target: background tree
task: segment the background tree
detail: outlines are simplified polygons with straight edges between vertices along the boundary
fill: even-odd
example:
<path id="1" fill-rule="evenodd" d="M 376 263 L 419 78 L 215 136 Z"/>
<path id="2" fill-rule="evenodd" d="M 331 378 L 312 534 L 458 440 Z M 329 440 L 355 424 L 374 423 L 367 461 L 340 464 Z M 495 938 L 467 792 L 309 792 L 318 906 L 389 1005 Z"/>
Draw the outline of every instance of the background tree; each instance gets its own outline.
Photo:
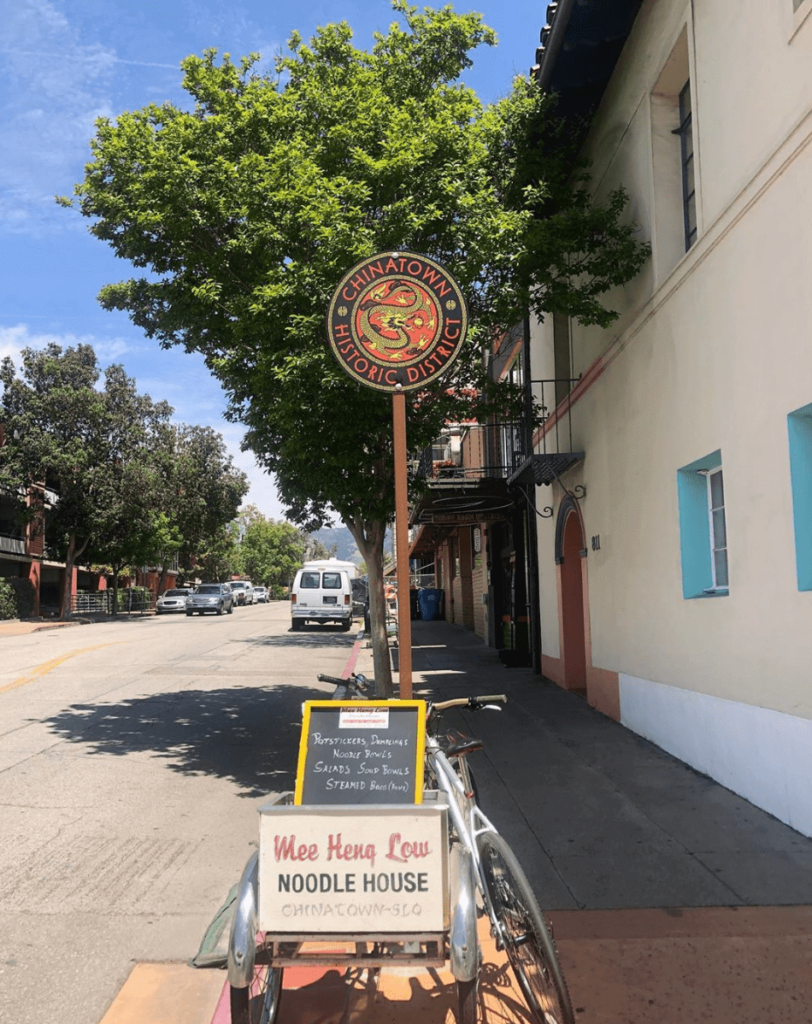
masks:
<path id="1" fill-rule="evenodd" d="M 301 532 L 287 522 L 274 522 L 262 517 L 252 521 L 247 527 L 241 545 L 241 558 L 244 571 L 254 584 L 268 586 L 272 598 L 278 599 L 284 596 L 284 590 L 292 581 L 296 571 L 303 564 L 306 544 Z"/>
<path id="2" fill-rule="evenodd" d="M 225 581 L 239 574 L 241 569 L 241 554 L 234 531 L 224 526 L 205 538 L 196 558 L 194 567 L 188 572 L 206 582 Z"/>
<path id="3" fill-rule="evenodd" d="M 445 383 L 410 405 L 408 429 L 411 447 L 417 451 L 430 444 L 445 422 L 487 415 L 502 399 L 482 370 L 481 352 L 497 331 L 521 320 L 526 308 L 567 311 L 589 323 L 611 320 L 598 297 L 637 272 L 647 253 L 620 219 L 625 197 L 617 192 L 601 207 L 592 207 L 581 179 L 548 148 L 527 152 L 557 128 L 551 102 L 531 83 L 519 80 L 506 98 L 487 110 L 458 78 L 471 65 L 471 51 L 496 39 L 477 14 L 417 8 L 392 0 L 399 20 L 366 51 L 355 48 L 346 23 L 320 28 L 307 47 L 295 33 L 271 77 L 255 73 L 255 58 L 217 63 L 214 51 L 184 61 L 184 87 L 195 104 L 190 112 L 167 103 L 99 122 L 85 179 L 76 189 L 78 207 L 92 221 L 91 231 L 124 258 L 153 274 L 109 286 L 99 296 L 105 308 L 124 310 L 152 337 L 202 353 L 230 396 L 232 417 L 248 425 L 245 443 L 275 475 L 290 518 L 304 529 L 316 529 L 336 511 L 352 532 L 369 572 L 375 673 L 385 693 L 391 690 L 383 595 L 383 541 L 394 503 L 389 399 L 352 382 L 336 365 L 324 341 L 324 314 L 335 286 L 349 266 L 378 251 L 412 249 L 448 265 L 468 296 L 472 327 L 467 351 Z"/>
<path id="4" fill-rule="evenodd" d="M 64 350 L 53 344 L 40 351 L 24 349 L 19 376 L 11 359 L 4 360 L 0 373 L 5 444 L 0 451 L 0 486 L 10 491 L 31 491 L 35 499 L 23 510 L 30 523 L 42 530 L 48 489 L 46 542 L 50 553 L 66 560 L 60 615 L 69 616 L 73 567 L 80 561 L 111 564 L 116 592 L 119 574 L 125 565 L 162 565 L 162 588 L 167 567 L 180 549 L 186 549 L 188 559 L 233 518 L 248 487 L 246 475 L 235 469 L 221 436 L 210 428 L 170 424 L 171 406 L 138 393 L 134 382 L 117 364 L 105 369 L 103 387 L 97 387 L 102 375 L 93 348 L 83 345 Z"/>
<path id="5" fill-rule="evenodd" d="M 40 351 L 23 349 L 21 375 L 17 375 L 12 360 L 4 360 L 0 374 L 3 387 L 2 412 L 6 439 L 0 463 L 0 485 L 10 490 L 31 490 L 36 497 L 26 511 L 29 521 L 40 529 L 45 518 L 45 494 L 39 484 L 54 493 L 53 504 L 49 502 L 47 543 L 49 551 L 65 559 L 65 568 L 60 614 L 63 619 L 69 615 L 73 567 L 84 554 L 89 558 L 94 546 L 108 544 L 127 530 L 136 535 L 145 525 L 147 502 L 132 484 L 147 473 L 149 449 L 147 439 L 151 423 L 167 420 L 172 408 L 135 392 L 135 382 L 117 365 L 105 370 L 103 388 L 97 388 L 101 373 L 92 347 L 84 345 L 65 349 L 53 343 Z"/>
<path id="6" fill-rule="evenodd" d="M 222 436 L 210 426 L 171 425 L 170 431 L 162 431 L 155 447 L 156 462 L 160 468 L 162 496 L 161 509 L 166 518 L 166 528 L 181 540 L 174 549 L 158 531 L 154 534 L 155 541 L 161 541 L 156 550 L 156 562 L 162 569 L 160 585 L 162 589 L 169 565 L 177 553 L 184 568 L 191 569 L 193 560 L 200 558 L 201 551 L 218 549 L 223 528 L 234 520 L 249 486 L 247 476 L 235 467 Z M 157 531 L 160 523 L 156 521 L 153 528 Z"/>
<path id="7" fill-rule="evenodd" d="M 332 545 L 328 548 L 321 540 L 311 534 L 302 533 L 304 544 L 304 548 L 303 561 L 310 561 L 330 558 L 335 557 L 337 548 L 336 545 Z"/>

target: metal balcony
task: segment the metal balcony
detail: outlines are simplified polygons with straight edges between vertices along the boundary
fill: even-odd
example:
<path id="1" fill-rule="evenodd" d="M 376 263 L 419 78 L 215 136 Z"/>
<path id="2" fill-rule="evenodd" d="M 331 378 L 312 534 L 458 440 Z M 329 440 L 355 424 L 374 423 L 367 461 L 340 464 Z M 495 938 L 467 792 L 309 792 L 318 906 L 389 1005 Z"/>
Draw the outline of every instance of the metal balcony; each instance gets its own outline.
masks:
<path id="1" fill-rule="evenodd" d="M 585 456 L 584 451 L 576 450 L 573 440 L 571 408 L 571 389 L 578 379 L 558 378 L 530 381 L 534 412 L 533 436 L 530 447 L 507 481 L 510 486 L 523 484 L 550 485 Z"/>

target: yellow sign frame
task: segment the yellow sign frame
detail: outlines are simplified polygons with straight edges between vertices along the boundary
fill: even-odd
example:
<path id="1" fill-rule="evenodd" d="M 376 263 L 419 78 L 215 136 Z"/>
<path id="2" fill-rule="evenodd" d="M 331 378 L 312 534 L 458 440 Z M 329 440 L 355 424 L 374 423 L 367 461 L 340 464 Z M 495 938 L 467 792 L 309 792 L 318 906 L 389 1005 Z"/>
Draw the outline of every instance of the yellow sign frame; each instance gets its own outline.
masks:
<path id="1" fill-rule="evenodd" d="M 413 708 L 417 711 L 417 734 L 415 740 L 415 806 L 423 803 L 424 766 L 427 702 L 423 700 L 396 700 L 346 701 L 314 700 L 305 702 L 297 766 L 294 805 L 302 805 L 302 801 L 307 757 L 311 712 L 312 708 L 347 709 L 360 710 L 358 709 L 391 708 L 401 710 Z"/>

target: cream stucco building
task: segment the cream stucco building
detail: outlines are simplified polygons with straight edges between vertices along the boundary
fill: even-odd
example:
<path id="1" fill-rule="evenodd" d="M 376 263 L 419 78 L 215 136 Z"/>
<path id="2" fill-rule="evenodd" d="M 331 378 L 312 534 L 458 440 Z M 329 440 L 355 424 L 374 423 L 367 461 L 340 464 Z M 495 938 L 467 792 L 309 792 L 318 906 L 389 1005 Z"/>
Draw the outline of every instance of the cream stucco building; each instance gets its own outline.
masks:
<path id="1" fill-rule="evenodd" d="M 610 330 L 584 329 L 555 317 L 534 325 L 531 337 L 532 378 L 580 378 L 558 407 L 571 406 L 573 449 L 584 454 L 551 488 L 537 487 L 537 506 L 553 505 L 553 517 L 537 520 L 542 672 L 560 685 L 585 692 L 590 703 L 806 834 L 812 834 L 812 0 L 612 0 L 605 4 L 563 0 L 550 6 L 534 73 L 545 87 L 561 92 L 563 109 L 600 101 L 585 143 L 598 196 L 622 184 L 631 194 L 630 212 L 653 251 L 643 274 L 608 301 L 622 314 Z"/>

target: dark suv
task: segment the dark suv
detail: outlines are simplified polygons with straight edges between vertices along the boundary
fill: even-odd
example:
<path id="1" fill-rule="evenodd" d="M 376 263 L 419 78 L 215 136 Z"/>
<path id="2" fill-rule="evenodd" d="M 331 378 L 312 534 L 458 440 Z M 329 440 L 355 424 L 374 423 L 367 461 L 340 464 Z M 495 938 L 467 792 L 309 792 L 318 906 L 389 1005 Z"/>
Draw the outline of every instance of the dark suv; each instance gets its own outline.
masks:
<path id="1" fill-rule="evenodd" d="M 186 615 L 191 616 L 196 612 L 201 615 L 207 612 L 213 612 L 221 616 L 225 610 L 229 615 L 233 612 L 234 596 L 228 583 L 223 584 L 215 583 L 204 583 L 197 587 L 188 597 L 186 603 Z"/>

